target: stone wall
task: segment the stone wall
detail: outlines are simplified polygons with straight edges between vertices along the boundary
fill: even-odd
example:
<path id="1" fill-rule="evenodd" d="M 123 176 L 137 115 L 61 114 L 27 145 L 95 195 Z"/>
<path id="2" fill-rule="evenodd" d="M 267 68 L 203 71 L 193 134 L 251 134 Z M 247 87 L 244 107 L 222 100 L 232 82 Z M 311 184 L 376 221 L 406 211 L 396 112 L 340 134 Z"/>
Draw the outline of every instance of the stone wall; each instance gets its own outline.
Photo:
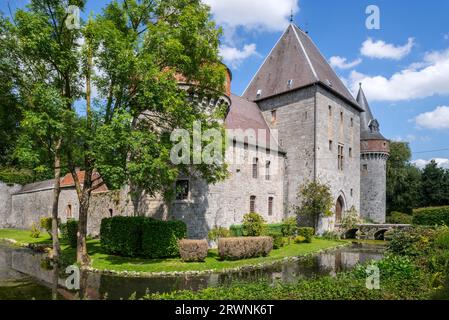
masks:
<path id="1" fill-rule="evenodd" d="M 8 224 L 8 219 L 10 219 L 12 204 L 12 194 L 17 192 L 23 187 L 19 185 L 8 185 L 0 181 L 0 228 L 7 228 L 12 226 Z"/>
<path id="2" fill-rule="evenodd" d="M 39 226 L 41 217 L 51 217 L 53 196 L 53 189 L 39 191 L 26 193 L 16 194 L 12 195 L 12 203 L 11 212 L 6 221 L 9 226 L 13 228 L 24 229 L 30 229 L 33 223 Z"/>
<path id="3" fill-rule="evenodd" d="M 261 109 L 267 122 L 273 130 L 278 130 L 278 135 L 280 146 L 287 154 L 285 165 L 284 186 L 284 209 L 285 215 L 292 215 L 291 206 L 297 203 L 297 196 L 298 188 L 307 181 L 312 181 L 314 177 L 314 134 L 315 112 L 315 92 L 316 88 L 312 86 L 308 88 L 288 93 L 258 102 Z M 276 109 L 276 121 L 272 123 L 272 111 Z"/>
<path id="4" fill-rule="evenodd" d="M 284 215 L 283 200 L 284 157 L 277 153 L 269 153 L 264 149 L 257 149 L 250 145 L 247 150 L 242 145 L 237 144 L 235 153 L 240 157 L 240 161 L 229 161 L 229 177 L 224 181 L 211 186 L 201 179 L 190 178 L 191 191 L 188 201 L 174 201 L 170 206 L 168 218 L 182 220 L 187 224 L 189 238 L 206 238 L 209 231 L 215 227 L 229 227 L 234 224 L 242 224 L 244 214 L 250 213 L 250 196 L 256 196 L 255 211 L 263 216 L 268 223 L 274 223 L 282 221 Z M 253 178 L 252 173 L 253 158 L 259 158 L 258 178 Z M 273 215 L 268 215 L 268 200 L 271 196 L 273 200 Z M 270 180 L 266 180 L 265 163 L 270 160 Z M 227 154 L 232 151 L 228 148 Z"/>
<path id="5" fill-rule="evenodd" d="M 322 88 L 319 88 L 317 95 L 317 123 L 316 127 L 317 145 L 317 159 L 316 163 L 317 171 L 317 179 L 322 182 L 330 185 L 335 204 L 340 196 L 343 200 L 344 205 L 343 212 L 353 207 L 360 213 L 360 112 L 350 105 Z M 335 217 L 324 219 L 317 233 L 321 233 L 333 229 L 335 222 Z M 338 147 L 343 146 L 343 170 L 339 170 L 338 165 Z M 341 114 L 343 114 L 343 121 L 341 121 Z"/>
<path id="6" fill-rule="evenodd" d="M 386 168 L 388 156 L 385 154 L 364 154 L 361 158 L 361 217 L 375 223 L 385 223 L 386 219 Z"/>

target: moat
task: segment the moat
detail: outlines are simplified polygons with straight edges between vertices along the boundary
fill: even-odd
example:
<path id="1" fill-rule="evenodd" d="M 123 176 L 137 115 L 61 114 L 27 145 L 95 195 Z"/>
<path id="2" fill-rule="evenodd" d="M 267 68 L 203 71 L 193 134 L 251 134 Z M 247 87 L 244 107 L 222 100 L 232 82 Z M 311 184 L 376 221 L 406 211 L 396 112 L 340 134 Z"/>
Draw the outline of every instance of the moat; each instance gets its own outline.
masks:
<path id="1" fill-rule="evenodd" d="M 385 250 L 385 246 L 373 244 L 353 244 L 350 246 L 303 258 L 294 262 L 283 262 L 272 266 L 259 269 L 223 274 L 212 274 L 197 276 L 177 276 L 142 278 L 132 278 L 90 273 L 85 273 L 81 276 L 82 292 L 89 299 L 128 299 L 135 293 L 134 297 L 139 298 L 147 293 L 163 293 L 181 290 L 198 290 L 217 285 L 227 285 L 234 281 L 256 281 L 262 279 L 274 281 L 294 282 L 301 278 L 308 278 L 327 275 L 332 275 L 353 269 L 358 263 L 364 263 L 382 258 Z M 56 270 L 51 270 L 45 262 L 44 256 L 27 249 L 13 247 L 5 243 L 0 243 L 0 300 L 29 300 L 33 299 L 42 300 L 51 299 L 55 297 L 59 299 L 79 299 L 79 294 L 65 289 L 64 271 L 58 273 L 58 287 L 54 287 Z"/>

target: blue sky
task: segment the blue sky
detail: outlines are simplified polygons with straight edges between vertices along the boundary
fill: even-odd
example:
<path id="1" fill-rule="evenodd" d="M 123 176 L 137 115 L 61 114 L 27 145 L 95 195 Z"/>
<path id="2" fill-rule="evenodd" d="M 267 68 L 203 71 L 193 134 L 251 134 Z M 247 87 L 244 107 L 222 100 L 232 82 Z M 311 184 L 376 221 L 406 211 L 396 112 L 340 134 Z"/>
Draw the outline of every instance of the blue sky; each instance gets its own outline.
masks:
<path id="1" fill-rule="evenodd" d="M 316 0 L 202 0 L 211 5 L 214 17 L 224 30 L 222 41 L 222 56 L 233 72 L 232 91 L 240 95 L 288 24 L 291 10 L 294 10 L 294 20 L 302 29 L 306 29 L 325 57 L 331 62 L 339 76 L 343 79 L 351 90 L 355 90 L 358 82 L 362 81 L 373 112 L 380 122 L 383 134 L 390 139 L 410 141 L 417 165 L 422 165 L 431 159 L 437 159 L 442 166 L 449 167 L 449 0 L 414 1 L 400 0 L 350 0 L 340 1 Z M 380 30 L 368 30 L 364 24 L 368 16 L 365 12 L 368 5 L 376 5 L 380 10 Z M 89 0 L 85 15 L 92 11 L 98 14 L 108 0 Z M 10 1 L 12 10 L 27 4 L 26 0 Z M 7 0 L 0 0 L 0 10 L 8 13 Z"/>

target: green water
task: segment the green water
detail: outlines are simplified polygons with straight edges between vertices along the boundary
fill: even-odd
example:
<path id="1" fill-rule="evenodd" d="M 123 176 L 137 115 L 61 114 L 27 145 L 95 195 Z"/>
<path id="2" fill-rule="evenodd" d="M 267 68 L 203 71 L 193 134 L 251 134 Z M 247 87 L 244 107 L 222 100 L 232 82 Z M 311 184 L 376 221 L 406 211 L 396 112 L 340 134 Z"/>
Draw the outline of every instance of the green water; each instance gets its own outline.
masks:
<path id="1" fill-rule="evenodd" d="M 383 246 L 355 244 L 349 247 L 343 248 L 301 259 L 295 262 L 279 263 L 266 268 L 222 274 L 212 274 L 197 276 L 178 276 L 143 278 L 128 278 L 115 276 L 86 273 L 82 275 L 82 292 L 72 292 L 64 288 L 65 280 L 59 279 L 59 298 L 74 299 L 81 295 L 90 299 L 127 299 L 134 295 L 139 298 L 148 293 L 161 293 L 182 290 L 200 290 L 212 286 L 227 285 L 235 281 L 256 281 L 262 279 L 273 281 L 294 282 L 301 278 L 307 278 L 326 275 L 332 275 L 352 269 L 358 264 L 381 259 L 385 248 Z M 47 300 L 52 298 L 52 291 L 53 271 L 43 268 L 42 260 L 43 256 L 26 249 L 18 249 L 5 244 L 0 244 L 0 300 L 21 300 L 40 299 Z"/>

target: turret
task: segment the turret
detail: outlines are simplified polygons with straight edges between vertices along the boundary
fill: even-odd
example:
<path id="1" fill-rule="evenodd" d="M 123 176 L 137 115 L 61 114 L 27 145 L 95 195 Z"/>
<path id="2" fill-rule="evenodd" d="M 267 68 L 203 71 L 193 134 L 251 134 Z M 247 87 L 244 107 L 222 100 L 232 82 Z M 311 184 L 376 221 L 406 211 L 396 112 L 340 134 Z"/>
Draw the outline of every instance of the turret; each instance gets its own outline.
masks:
<path id="1" fill-rule="evenodd" d="M 361 84 L 357 98 L 357 101 L 360 107 L 364 110 L 361 114 L 361 128 L 360 126 L 361 149 L 361 216 L 366 220 L 377 223 L 385 223 L 386 219 L 386 169 L 387 161 L 390 155 L 390 147 L 389 142 L 380 132 L 380 124 L 374 117 L 363 90 Z"/>

